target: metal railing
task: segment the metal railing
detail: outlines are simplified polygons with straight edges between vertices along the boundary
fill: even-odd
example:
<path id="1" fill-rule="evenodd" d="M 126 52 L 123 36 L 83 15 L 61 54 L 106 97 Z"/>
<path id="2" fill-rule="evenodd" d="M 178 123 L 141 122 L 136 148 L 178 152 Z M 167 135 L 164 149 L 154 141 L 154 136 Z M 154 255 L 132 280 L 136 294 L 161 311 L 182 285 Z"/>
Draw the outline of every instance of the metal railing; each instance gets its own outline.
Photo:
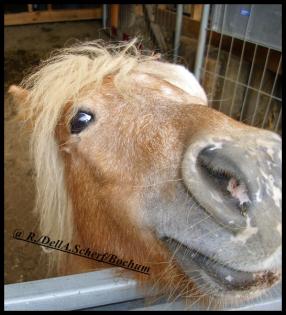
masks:
<path id="1" fill-rule="evenodd" d="M 155 294 L 150 288 L 139 289 L 135 280 L 119 277 L 116 273 L 117 267 L 98 271 L 67 276 L 53 278 L 34 281 L 5 285 L 4 292 L 4 304 L 5 310 L 186 310 L 188 307 L 181 300 L 177 300 L 173 303 L 165 298 L 158 298 L 152 300 L 147 298 Z M 259 298 L 240 307 L 228 308 L 230 310 L 281 310 L 282 306 L 281 297 L 281 283 L 269 291 L 264 298 Z M 201 310 L 206 309 L 197 303 L 191 306 L 191 310 Z"/>

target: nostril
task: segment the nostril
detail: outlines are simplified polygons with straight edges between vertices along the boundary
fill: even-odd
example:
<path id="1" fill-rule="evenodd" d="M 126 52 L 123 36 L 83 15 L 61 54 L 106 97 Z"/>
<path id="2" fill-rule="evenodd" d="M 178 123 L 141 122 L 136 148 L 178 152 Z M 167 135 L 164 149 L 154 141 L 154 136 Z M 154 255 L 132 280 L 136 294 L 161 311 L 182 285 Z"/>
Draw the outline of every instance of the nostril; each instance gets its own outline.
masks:
<path id="1" fill-rule="evenodd" d="M 263 139 L 259 134 L 250 134 L 240 137 L 215 136 L 205 135 L 197 138 L 185 151 L 182 163 L 182 175 L 184 185 L 199 207 L 201 211 L 210 215 L 212 220 L 235 235 L 241 235 L 240 241 L 245 236 L 253 235 L 250 232 L 257 227 L 272 224 L 276 226 L 281 219 L 281 187 L 282 183 L 281 176 L 281 142 Z"/>
<path id="2" fill-rule="evenodd" d="M 197 159 L 197 168 L 200 175 L 208 184 L 212 189 L 221 195 L 224 200 L 228 199 L 232 204 L 234 212 L 235 209 L 239 210 L 243 216 L 246 216 L 247 210 L 251 203 L 249 192 L 246 182 L 243 177 L 244 177 L 234 162 L 225 154 L 223 150 L 217 150 L 211 145 L 200 152 Z"/>
<path id="3" fill-rule="evenodd" d="M 241 169 L 241 164 L 237 161 L 238 155 L 244 153 L 239 147 L 235 147 L 230 143 L 217 142 L 210 145 L 202 145 L 204 144 L 190 146 L 186 152 L 183 162 L 183 174 L 184 182 L 189 192 L 204 211 L 208 212 L 217 223 L 228 229 L 235 234 L 243 231 L 247 226 L 247 214 L 252 215 L 252 209 L 254 205 L 252 202 L 252 182 Z"/>
<path id="4" fill-rule="evenodd" d="M 249 198 L 248 191 L 244 182 L 239 182 L 235 179 L 237 178 L 232 177 L 229 181 L 227 188 L 227 189 L 230 193 L 232 197 L 236 198 L 239 202 L 239 206 L 241 207 L 241 211 L 243 216 L 246 216 L 248 206 L 251 202 Z"/>

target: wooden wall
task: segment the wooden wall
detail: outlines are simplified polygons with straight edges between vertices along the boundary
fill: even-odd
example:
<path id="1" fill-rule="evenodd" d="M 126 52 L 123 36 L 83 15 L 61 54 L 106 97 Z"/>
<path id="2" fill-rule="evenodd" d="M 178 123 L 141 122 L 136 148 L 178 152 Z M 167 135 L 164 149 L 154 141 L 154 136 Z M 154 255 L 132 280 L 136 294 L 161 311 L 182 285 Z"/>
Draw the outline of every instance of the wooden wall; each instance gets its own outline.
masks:
<path id="1" fill-rule="evenodd" d="M 5 4 L 4 9 L 4 26 L 20 25 L 40 23 L 58 22 L 67 21 L 84 20 L 97 19 L 101 19 L 102 15 L 102 10 L 101 5 L 99 5 L 92 7 L 86 5 L 76 8 L 75 5 L 68 5 L 57 8 L 57 5 L 49 4 L 43 4 L 37 5 L 31 4 L 23 5 Z"/>

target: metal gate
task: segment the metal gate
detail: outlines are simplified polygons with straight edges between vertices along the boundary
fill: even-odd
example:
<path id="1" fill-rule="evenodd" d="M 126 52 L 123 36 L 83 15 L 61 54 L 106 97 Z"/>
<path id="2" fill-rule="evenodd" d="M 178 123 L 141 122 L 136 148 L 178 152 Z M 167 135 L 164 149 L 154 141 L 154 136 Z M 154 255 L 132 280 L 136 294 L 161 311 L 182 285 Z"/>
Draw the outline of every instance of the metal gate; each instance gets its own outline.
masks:
<path id="1" fill-rule="evenodd" d="M 131 37 L 138 36 L 142 39 L 143 47 L 161 52 L 165 59 L 172 62 L 185 64 L 196 76 L 206 91 L 210 106 L 240 121 L 254 126 L 271 130 L 281 134 L 282 122 L 282 5 L 276 4 L 271 4 L 246 5 L 242 4 L 212 5 L 200 5 L 200 11 L 187 18 L 184 5 L 167 4 L 169 5 L 142 5 L 140 14 L 135 17 L 135 11 L 139 9 L 136 5 L 106 6 L 106 11 L 105 25 L 111 34 L 122 40 L 127 40 Z M 192 28 L 192 32 L 196 34 L 198 26 L 192 22 L 200 23 L 200 35 L 195 39 L 186 37 L 186 30 Z M 184 40 L 188 40 L 193 44 L 192 48 L 182 54 L 181 46 Z"/>
<path id="2" fill-rule="evenodd" d="M 204 27 L 203 35 L 208 38 L 205 49 L 203 66 L 200 70 L 200 79 L 209 97 L 210 106 L 238 120 L 254 126 L 271 130 L 281 134 L 282 102 L 282 5 L 235 5 L 215 5 L 211 7 L 208 23 Z"/>

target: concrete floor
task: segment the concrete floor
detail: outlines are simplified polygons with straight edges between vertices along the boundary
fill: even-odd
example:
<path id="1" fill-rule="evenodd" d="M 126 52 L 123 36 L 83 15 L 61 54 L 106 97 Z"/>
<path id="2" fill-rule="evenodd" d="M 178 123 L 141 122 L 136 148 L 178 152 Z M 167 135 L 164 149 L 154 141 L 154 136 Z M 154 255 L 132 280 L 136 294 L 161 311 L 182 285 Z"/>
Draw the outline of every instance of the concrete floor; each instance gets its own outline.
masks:
<path id="1" fill-rule="evenodd" d="M 4 89 L 5 93 L 4 112 L 4 126 L 5 138 L 4 142 L 5 150 L 4 154 L 5 170 L 5 200 L 4 255 L 4 280 L 6 284 L 41 279 L 56 275 L 47 273 L 47 260 L 40 247 L 13 239 L 12 234 L 15 229 L 21 229 L 27 232 L 33 231 L 37 232 L 36 226 L 37 220 L 32 211 L 34 206 L 35 190 L 33 181 L 34 171 L 28 152 L 29 134 L 22 128 L 21 123 L 14 120 L 16 112 L 14 105 L 7 93 L 9 85 L 19 83 L 30 68 L 38 64 L 41 59 L 48 57 L 52 50 L 71 44 L 74 40 L 90 40 L 100 38 L 107 40 L 110 38 L 102 31 L 100 21 L 80 21 L 76 22 L 49 23 L 23 26 L 15 26 L 5 27 L 4 34 L 4 51 L 5 55 L 4 76 Z"/>

